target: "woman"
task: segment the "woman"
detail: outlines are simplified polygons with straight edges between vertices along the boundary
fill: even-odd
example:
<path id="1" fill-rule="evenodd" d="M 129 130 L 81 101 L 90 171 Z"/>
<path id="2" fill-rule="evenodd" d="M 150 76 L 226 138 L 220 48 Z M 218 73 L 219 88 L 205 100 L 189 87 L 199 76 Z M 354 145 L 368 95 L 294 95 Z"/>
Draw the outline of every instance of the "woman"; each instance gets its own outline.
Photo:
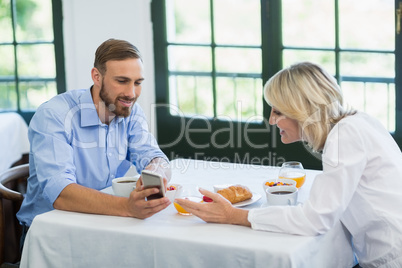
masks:
<path id="1" fill-rule="evenodd" d="M 309 200 L 299 206 L 280 206 L 246 210 L 234 207 L 220 195 L 201 189 L 201 193 L 213 199 L 212 203 L 200 204 L 178 198 L 176 202 L 195 215 L 208 222 L 236 224 L 252 227 L 253 229 L 302 235 L 318 235 L 324 233 L 333 227 L 336 222 L 340 220 L 352 235 L 354 249 L 361 267 L 402 267 L 402 155 L 400 149 L 386 129 L 377 121 L 364 113 L 344 108 L 341 91 L 334 78 L 319 66 L 305 61 L 278 72 L 264 86 L 264 98 L 272 108 L 269 120 L 270 124 L 275 125 L 279 128 L 282 142 L 286 144 L 298 141 L 306 142 L 314 151 L 322 153 L 323 173 L 317 176 L 312 187 Z"/>

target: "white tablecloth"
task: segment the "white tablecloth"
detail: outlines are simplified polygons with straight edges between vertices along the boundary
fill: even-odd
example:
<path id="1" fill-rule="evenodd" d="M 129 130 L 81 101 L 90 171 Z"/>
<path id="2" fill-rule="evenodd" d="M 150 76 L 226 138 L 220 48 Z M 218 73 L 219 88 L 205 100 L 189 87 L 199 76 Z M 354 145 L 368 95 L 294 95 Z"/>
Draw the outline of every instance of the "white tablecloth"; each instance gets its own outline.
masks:
<path id="1" fill-rule="evenodd" d="M 24 153 L 29 153 L 28 128 L 27 124 L 24 120 L 19 114 L 15 113 L 0 113 L 0 172 L 1 172 L 9 168 L 10 166 L 21 158 Z"/>
<path id="2" fill-rule="evenodd" d="M 163 211 L 145 220 L 130 218 L 85 214 L 55 210 L 36 217 L 28 232 L 22 256 L 21 267 L 203 267 L 351 267 L 355 264 L 349 235 L 339 223 L 325 235 L 307 237 L 258 231 L 247 227 L 217 224 L 208 224 L 196 217 L 179 215 L 172 205 Z M 172 183 L 180 183 L 188 190 L 197 186 L 212 190 L 213 184 L 238 183 L 246 185 L 254 192 L 263 195 L 259 201 L 245 208 L 259 207 L 267 203 L 262 186 L 263 181 L 277 176 L 278 168 L 177 159 L 172 161 L 173 173 Z M 300 190 L 299 201 L 305 201 L 317 171 L 307 171 L 306 183 Z"/>

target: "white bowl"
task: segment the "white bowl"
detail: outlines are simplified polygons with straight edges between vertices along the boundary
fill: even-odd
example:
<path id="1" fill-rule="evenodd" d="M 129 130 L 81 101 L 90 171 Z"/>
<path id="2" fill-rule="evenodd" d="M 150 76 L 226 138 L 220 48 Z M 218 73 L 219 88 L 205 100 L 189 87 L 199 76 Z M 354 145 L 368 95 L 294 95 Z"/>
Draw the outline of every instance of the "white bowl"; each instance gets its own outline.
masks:
<path id="1" fill-rule="evenodd" d="M 278 187 L 276 186 L 267 186 L 266 183 L 274 182 L 274 183 L 278 182 L 282 182 L 284 183 L 291 184 L 288 186 L 295 186 L 296 188 L 296 181 L 289 179 L 271 179 L 273 180 L 268 180 L 264 181 L 262 185 L 265 193 L 267 189 L 271 187 Z"/>
<path id="2" fill-rule="evenodd" d="M 123 197 L 129 197 L 130 193 L 135 189 L 136 185 L 137 182 L 140 176 L 141 175 L 135 175 L 137 176 L 122 177 L 116 178 L 112 180 L 112 188 L 115 195 Z"/>
<path id="3" fill-rule="evenodd" d="M 167 189 L 169 186 L 173 186 L 177 189 L 175 190 L 166 190 L 166 195 L 173 204 L 175 198 L 180 196 L 182 193 L 183 189 L 182 185 L 178 184 L 171 183 L 173 184 L 168 184 Z"/>

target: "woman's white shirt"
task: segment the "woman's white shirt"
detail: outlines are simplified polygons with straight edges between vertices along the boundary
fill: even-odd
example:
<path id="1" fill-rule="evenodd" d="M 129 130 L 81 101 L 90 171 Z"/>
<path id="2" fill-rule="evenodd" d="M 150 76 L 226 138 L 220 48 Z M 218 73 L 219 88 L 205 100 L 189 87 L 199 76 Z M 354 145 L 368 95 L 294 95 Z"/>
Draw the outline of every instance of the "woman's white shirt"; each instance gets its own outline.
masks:
<path id="1" fill-rule="evenodd" d="M 354 249 L 361 266 L 366 267 L 402 267 L 402 153 L 392 137 L 382 125 L 376 120 L 364 113 L 360 112 L 343 119 L 332 129 L 327 138 L 322 157 L 323 163 L 323 173 L 317 176 L 312 187 L 309 199 L 302 205 L 291 207 L 270 207 L 250 210 L 248 218 L 254 229 L 303 235 L 316 235 L 324 233 L 334 226 L 336 222 L 340 220 L 352 235 Z"/>

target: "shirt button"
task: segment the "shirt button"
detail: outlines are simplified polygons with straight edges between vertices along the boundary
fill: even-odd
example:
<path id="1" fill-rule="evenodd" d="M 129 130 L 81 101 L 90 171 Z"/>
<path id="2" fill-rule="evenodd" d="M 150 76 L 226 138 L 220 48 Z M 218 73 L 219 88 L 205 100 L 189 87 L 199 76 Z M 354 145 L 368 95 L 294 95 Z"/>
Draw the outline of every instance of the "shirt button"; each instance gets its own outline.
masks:
<path id="1" fill-rule="evenodd" d="M 112 155 L 112 153 L 108 153 L 108 156 L 111 157 Z"/>

